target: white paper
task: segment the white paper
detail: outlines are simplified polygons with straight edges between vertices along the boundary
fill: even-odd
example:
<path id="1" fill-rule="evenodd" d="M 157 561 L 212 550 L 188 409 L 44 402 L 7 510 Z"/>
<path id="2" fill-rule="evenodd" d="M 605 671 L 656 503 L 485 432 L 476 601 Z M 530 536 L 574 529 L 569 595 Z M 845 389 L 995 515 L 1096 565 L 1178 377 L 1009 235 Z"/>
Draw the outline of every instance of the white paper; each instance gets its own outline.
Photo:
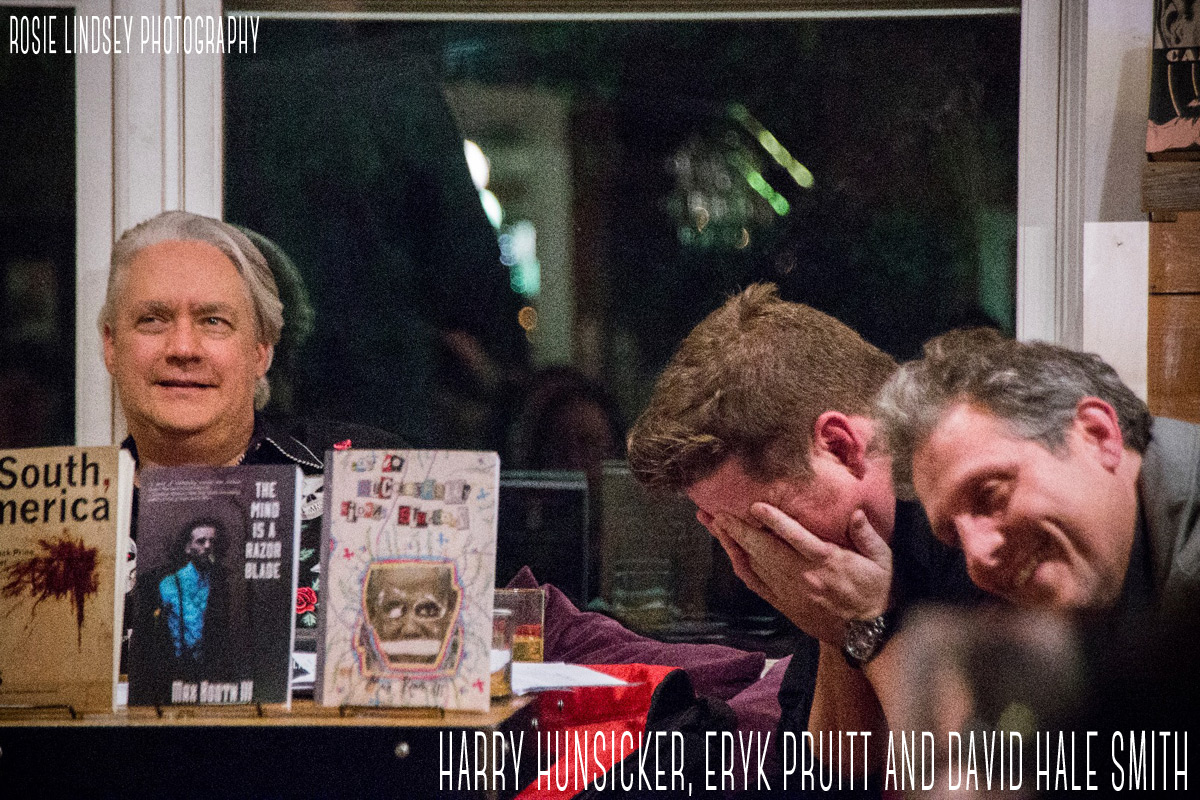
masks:
<path id="1" fill-rule="evenodd" d="M 316 653 L 293 650 L 292 657 L 292 686 L 293 690 L 312 690 L 314 685 Z"/>
<path id="2" fill-rule="evenodd" d="M 512 687 L 514 694 L 521 695 L 532 692 L 553 689 L 564 689 L 588 686 L 626 686 L 631 684 L 601 672 L 586 667 L 558 662 L 542 663 L 514 662 L 512 666 Z"/>

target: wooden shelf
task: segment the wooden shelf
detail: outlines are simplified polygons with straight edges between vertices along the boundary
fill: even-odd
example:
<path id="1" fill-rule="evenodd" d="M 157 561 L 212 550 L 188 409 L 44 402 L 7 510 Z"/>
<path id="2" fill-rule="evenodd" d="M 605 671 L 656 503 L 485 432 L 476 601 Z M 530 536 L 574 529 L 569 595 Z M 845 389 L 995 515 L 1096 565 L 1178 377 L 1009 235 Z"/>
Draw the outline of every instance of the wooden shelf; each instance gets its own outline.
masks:
<path id="1" fill-rule="evenodd" d="M 294 701 L 290 712 L 281 706 L 263 706 L 260 717 L 257 707 L 244 705 L 218 706 L 163 706 L 160 713 L 152 707 L 131 708 L 113 714 L 83 713 L 73 720 L 66 714 L 41 713 L 28 717 L 16 709 L 0 714 L 0 727 L 76 727 L 81 728 L 174 727 L 185 726 L 217 727 L 238 726 L 279 727 L 298 726 L 412 728 L 493 728 L 501 725 L 532 702 L 532 695 L 495 702 L 487 712 L 446 711 L 435 709 L 348 707 L 344 709 L 317 706 L 310 700 Z"/>
<path id="2" fill-rule="evenodd" d="M 1143 173 L 1142 190 L 1142 207 L 1144 211 L 1157 215 L 1189 211 L 1200 211 L 1200 161 L 1155 161 L 1146 163 Z"/>
<path id="3" fill-rule="evenodd" d="M 264 708 L 262 718 L 251 708 L 171 707 L 160 718 L 154 709 L 135 709 L 115 714 L 87 714 L 73 721 L 65 711 L 55 717 L 15 718 L 10 708 L 0 715 L 0 797 L 178 798 L 268 798 L 459 797 L 495 800 L 516 794 L 518 778 L 527 783 L 535 774 L 536 703 L 527 697 L 494 704 L 487 713 L 421 711 L 400 709 L 324 709 L 307 702 L 294 702 L 292 711 Z M 464 762 L 463 744 L 470 750 L 464 760 L 488 773 L 487 781 L 457 785 L 447 776 Z M 518 770 L 511 762 L 518 751 L 522 762 Z"/>

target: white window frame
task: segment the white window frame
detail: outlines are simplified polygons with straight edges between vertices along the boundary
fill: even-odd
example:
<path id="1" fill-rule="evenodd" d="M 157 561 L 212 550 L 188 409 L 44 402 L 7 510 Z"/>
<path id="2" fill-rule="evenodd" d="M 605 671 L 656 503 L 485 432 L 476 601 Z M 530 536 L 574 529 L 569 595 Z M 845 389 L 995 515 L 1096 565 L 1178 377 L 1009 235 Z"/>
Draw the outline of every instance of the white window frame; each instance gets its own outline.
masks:
<path id="1" fill-rule="evenodd" d="M 219 57 L 146 55 L 125 53 L 117 55 L 76 55 L 76 176 L 75 441 L 81 445 L 117 443 L 125 436 L 125 423 L 101 357 L 101 336 L 96 322 L 103 303 L 112 243 L 120 232 L 162 210 L 181 208 L 215 216 L 221 216 L 222 133 L 221 62 Z M 138 0 L 17 0 L 12 4 L 74 10 L 77 15 L 221 14 L 221 0 L 159 0 L 152 9 Z"/>

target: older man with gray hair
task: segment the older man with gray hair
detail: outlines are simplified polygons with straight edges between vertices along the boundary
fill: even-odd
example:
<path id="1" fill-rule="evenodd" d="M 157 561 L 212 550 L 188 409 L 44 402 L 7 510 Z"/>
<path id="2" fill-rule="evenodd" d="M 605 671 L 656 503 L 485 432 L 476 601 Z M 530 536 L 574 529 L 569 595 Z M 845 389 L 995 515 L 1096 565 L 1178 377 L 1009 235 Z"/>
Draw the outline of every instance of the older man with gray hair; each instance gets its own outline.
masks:
<path id="1" fill-rule="evenodd" d="M 1061 609 L 1123 609 L 1179 618 L 1200 605 L 1200 426 L 1171 419 L 1153 419 L 1144 405 L 1101 358 L 1051 344 L 1014 342 L 988 330 L 951 332 L 928 342 L 922 359 L 901 366 L 877 397 L 876 413 L 891 454 L 896 491 L 920 498 L 937 538 L 964 551 L 969 575 L 978 586 L 1019 606 Z"/>
<path id="2" fill-rule="evenodd" d="M 268 420 L 255 412 L 264 407 L 270 394 L 266 375 L 284 323 L 284 311 L 270 265 L 244 232 L 222 221 L 182 211 L 166 211 L 128 230 L 114 246 L 106 297 L 99 319 L 106 365 L 114 380 L 130 435 L 126 442 L 141 466 L 196 464 L 216 466 L 243 463 L 296 463 L 307 472 L 321 471 L 323 454 L 332 444 L 349 440 L 357 447 L 400 446 L 400 440 L 383 432 L 358 426 L 294 420 Z"/>

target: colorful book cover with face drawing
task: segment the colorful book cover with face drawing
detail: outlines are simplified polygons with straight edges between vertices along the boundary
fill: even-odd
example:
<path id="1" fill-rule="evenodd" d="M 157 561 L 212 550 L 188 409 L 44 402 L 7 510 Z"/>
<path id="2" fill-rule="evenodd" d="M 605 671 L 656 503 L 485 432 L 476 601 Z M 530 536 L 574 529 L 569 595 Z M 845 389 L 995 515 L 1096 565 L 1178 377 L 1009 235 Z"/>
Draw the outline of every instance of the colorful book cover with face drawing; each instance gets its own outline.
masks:
<path id="1" fill-rule="evenodd" d="M 58 447 L 0 451 L 0 706 L 71 706 L 77 710 L 113 711 L 119 656 L 118 620 L 123 617 L 126 543 L 130 524 L 134 470 L 131 456 L 115 447 Z"/>
<path id="2" fill-rule="evenodd" d="M 324 527 L 321 568 L 323 590 L 319 616 L 319 639 L 315 698 L 324 705 L 407 706 L 486 711 L 490 701 L 490 670 L 499 460 L 495 453 L 456 451 L 381 451 L 349 450 L 327 453 Z"/>

